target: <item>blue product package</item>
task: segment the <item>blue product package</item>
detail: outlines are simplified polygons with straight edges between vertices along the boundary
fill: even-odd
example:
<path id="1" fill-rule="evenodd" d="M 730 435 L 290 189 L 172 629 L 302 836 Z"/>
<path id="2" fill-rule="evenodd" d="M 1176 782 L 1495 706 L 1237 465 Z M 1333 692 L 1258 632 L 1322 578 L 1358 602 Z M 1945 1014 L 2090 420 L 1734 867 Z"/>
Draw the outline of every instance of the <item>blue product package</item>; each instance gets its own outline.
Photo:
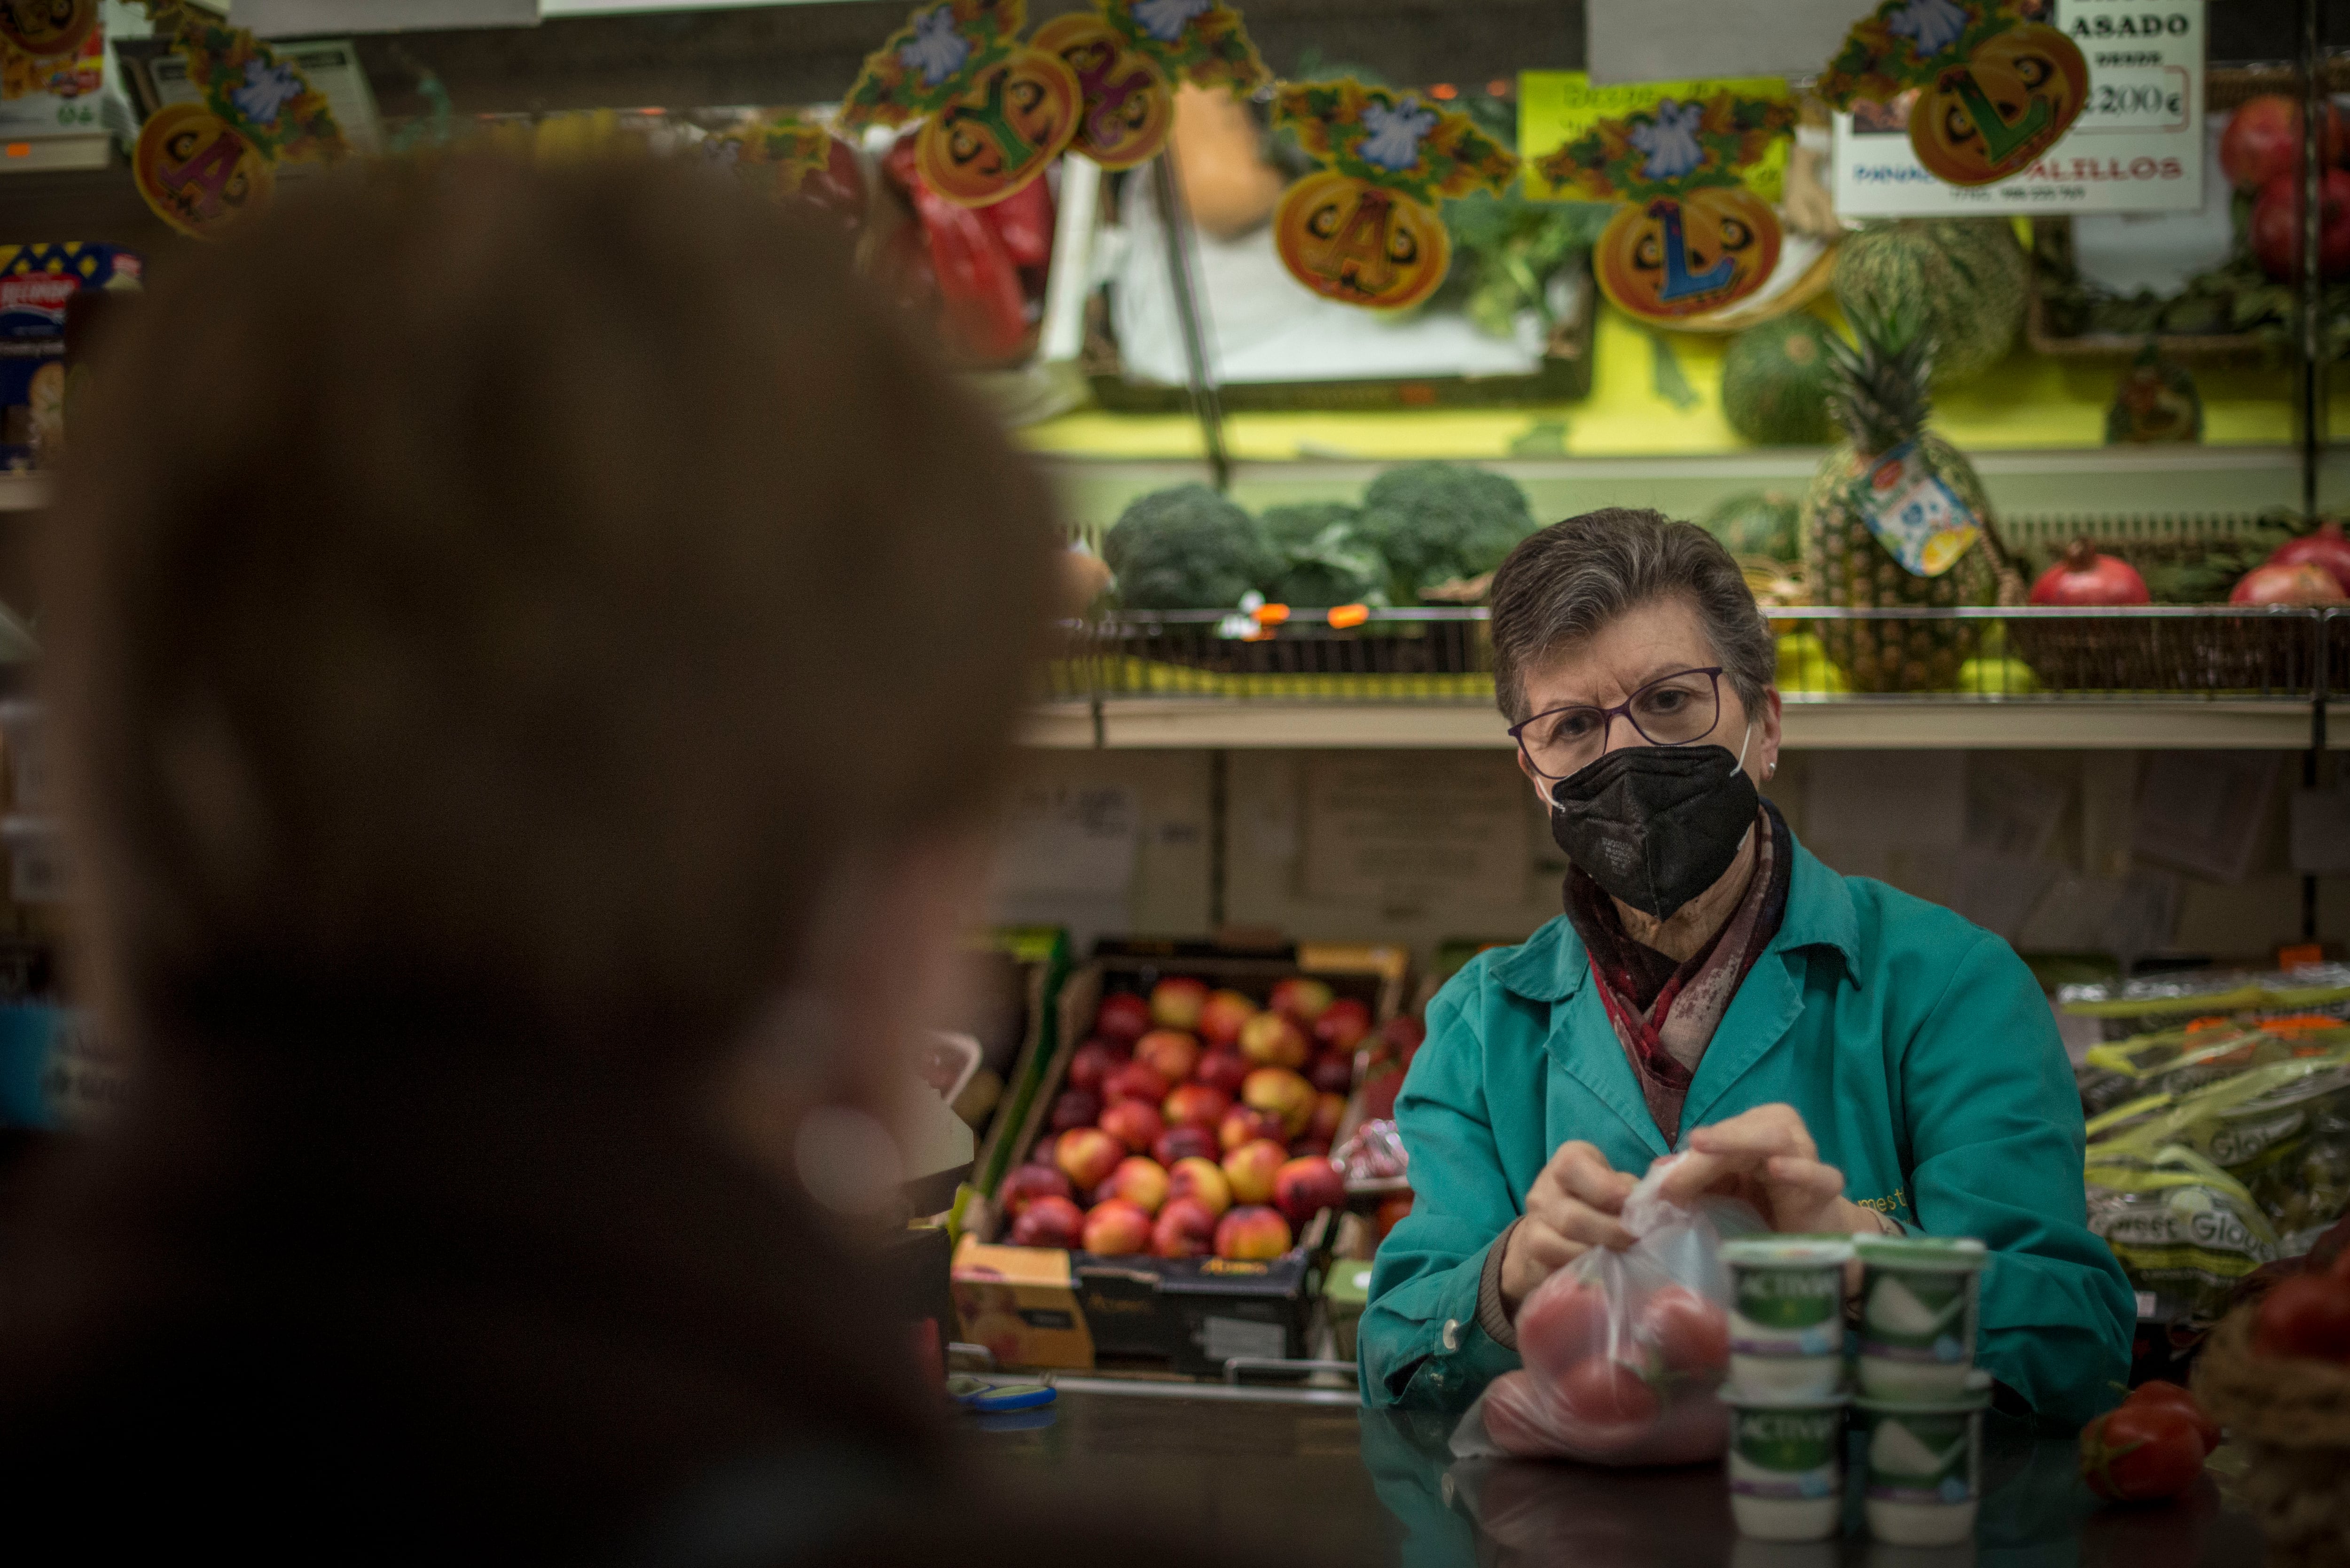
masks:
<path id="1" fill-rule="evenodd" d="M 30 467 L 40 444 L 61 434 L 66 395 L 67 308 L 75 293 L 83 289 L 134 289 L 140 286 L 144 266 L 139 253 L 113 244 L 68 242 L 0 244 L 0 469 Z"/>
<path id="2" fill-rule="evenodd" d="M 0 1002 L 0 1127 L 56 1131 L 85 1127 L 121 1099 L 125 1079 L 123 1061 L 98 1037 L 83 1010 L 42 1002 Z"/>

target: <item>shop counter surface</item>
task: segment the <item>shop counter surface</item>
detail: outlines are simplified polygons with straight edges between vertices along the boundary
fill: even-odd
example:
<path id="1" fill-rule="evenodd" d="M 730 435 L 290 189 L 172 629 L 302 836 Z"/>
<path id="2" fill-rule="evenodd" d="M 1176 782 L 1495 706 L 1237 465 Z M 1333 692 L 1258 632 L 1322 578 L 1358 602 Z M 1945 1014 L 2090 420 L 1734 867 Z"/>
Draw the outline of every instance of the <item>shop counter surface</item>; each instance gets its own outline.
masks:
<path id="1" fill-rule="evenodd" d="M 1565 1463 L 1451 1459 L 1447 1422 L 1347 1406 L 1158 1394 L 1148 1397 L 1089 1388 L 1064 1390 L 1055 1407 L 1014 1417 L 969 1418 L 972 1442 L 988 1469 L 1014 1490 L 1054 1489 L 1195 1533 L 1210 1563 L 1234 1551 L 1260 1560 L 1439 1568 L 1552 1564 L 1596 1568 L 2258 1568 L 2263 1544 L 2227 1479 L 2233 1450 L 2223 1449 L 2192 1493 L 2175 1503 L 2125 1508 L 2098 1505 L 2076 1478 L 2074 1443 L 1993 1417 L 1985 1425 L 1982 1507 L 1973 1544 L 1939 1550 L 1888 1548 L 1867 1538 L 1857 1497 L 1848 1492 L 1846 1531 L 1838 1540 L 1793 1544 L 1744 1541 L 1734 1530 L 1720 1465 L 1626 1471 Z"/>

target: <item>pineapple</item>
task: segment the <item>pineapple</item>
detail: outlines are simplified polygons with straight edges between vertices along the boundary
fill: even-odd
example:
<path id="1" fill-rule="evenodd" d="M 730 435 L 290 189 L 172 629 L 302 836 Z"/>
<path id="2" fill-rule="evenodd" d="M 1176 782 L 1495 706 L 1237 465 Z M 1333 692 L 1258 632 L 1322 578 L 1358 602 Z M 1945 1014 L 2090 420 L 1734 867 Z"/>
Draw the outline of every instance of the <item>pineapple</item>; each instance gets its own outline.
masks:
<path id="1" fill-rule="evenodd" d="M 1830 408 L 1848 438 L 1823 462 L 1804 501 L 1801 525 L 1806 574 L 1815 603 L 1837 607 L 1951 607 L 2021 603 L 2022 584 L 1998 541 L 1988 500 L 1970 462 L 1950 443 L 1926 430 L 1934 347 L 1911 312 L 1879 317 L 1863 309 L 1851 314 L 1859 347 L 1827 338 L 1836 375 Z M 1893 692 L 1953 689 L 1962 664 L 1981 651 L 1982 623 L 1885 620 L 1822 622 L 1820 629 L 1830 660 L 1844 669 L 1856 692 Z M 1931 577 L 1910 571 L 1872 531 L 1866 522 L 1872 474 L 1883 458 L 1915 436 L 1924 472 L 1939 480 L 1979 521 L 1982 535 L 1949 568 Z"/>

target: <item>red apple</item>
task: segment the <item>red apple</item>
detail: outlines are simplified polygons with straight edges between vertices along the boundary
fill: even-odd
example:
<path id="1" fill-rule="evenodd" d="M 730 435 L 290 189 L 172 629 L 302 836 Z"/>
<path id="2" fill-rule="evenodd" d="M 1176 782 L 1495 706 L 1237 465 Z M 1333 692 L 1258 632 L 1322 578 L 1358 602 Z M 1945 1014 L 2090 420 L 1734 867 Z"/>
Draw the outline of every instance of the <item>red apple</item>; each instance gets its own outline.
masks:
<path id="1" fill-rule="evenodd" d="M 2283 94 L 2262 94 L 2239 104 L 2230 116 L 2221 138 L 2220 161 L 2229 180 L 2239 190 L 2260 190 L 2280 175 L 2298 174 L 2303 140 L 2301 103 Z M 2338 161 L 2349 130 L 2341 110 L 2329 105 L 2324 137 L 2323 160 L 2329 163 Z"/>
<path id="2" fill-rule="evenodd" d="M 1231 1260 L 1269 1260 L 1277 1258 L 1289 1250 L 1292 1239 L 1290 1226 L 1278 1211 L 1260 1205 L 1234 1209 L 1224 1215 L 1217 1224 L 1214 1240 L 1216 1257 Z"/>
<path id="3" fill-rule="evenodd" d="M 1243 1085 L 1242 1101 L 1251 1107 L 1274 1116 L 1281 1119 L 1285 1138 L 1305 1135 L 1314 1117 L 1316 1096 L 1311 1085 L 1298 1074 L 1283 1067 L 1264 1067 L 1252 1073 Z"/>
<path id="4" fill-rule="evenodd" d="M 1232 1106 L 1231 1097 L 1222 1091 L 1201 1084 L 1180 1084 L 1168 1095 L 1161 1106 L 1161 1113 L 1169 1126 L 1192 1126 L 1211 1130 L 1217 1127 Z"/>
<path id="5" fill-rule="evenodd" d="M 1651 1296 L 1639 1312 L 1638 1334 L 1654 1346 L 1666 1370 L 1684 1375 L 1719 1375 L 1730 1366 L 1730 1327 L 1725 1309 L 1679 1284 L 1665 1287 Z"/>
<path id="6" fill-rule="evenodd" d="M 1227 1153 L 1221 1166 L 1235 1201 L 1243 1204 L 1263 1204 L 1274 1198 L 1276 1175 L 1287 1158 L 1285 1147 L 1271 1139 L 1257 1139 Z"/>
<path id="7" fill-rule="evenodd" d="M 1382 1241 L 1401 1220 L 1411 1212 L 1416 1196 L 1409 1190 L 1385 1198 L 1379 1204 L 1375 1219 L 1375 1242 Z"/>
<path id="8" fill-rule="evenodd" d="M 1097 1094 L 1107 1075 L 1130 1059 L 1130 1048 L 1113 1044 L 1105 1039 L 1096 1038 L 1082 1044 L 1072 1055 L 1065 1075 L 1069 1087 Z"/>
<path id="9" fill-rule="evenodd" d="M 1135 1046 L 1134 1062 L 1151 1069 L 1170 1084 L 1180 1083 L 1190 1076 L 1200 1055 L 1199 1045 L 1191 1034 L 1180 1031 L 1158 1030 L 1145 1035 Z"/>
<path id="10" fill-rule="evenodd" d="M 1271 992 L 1270 1002 L 1272 1009 L 1288 1017 L 1301 1026 L 1311 1027 L 1330 1007 L 1335 1000 L 1331 988 L 1322 981 L 1304 976 L 1291 976 L 1277 981 Z"/>
<path id="11" fill-rule="evenodd" d="M 1274 1186 L 1274 1203 L 1295 1225 L 1302 1226 L 1321 1210 L 1343 1206 L 1346 1195 L 1343 1177 L 1326 1158 L 1291 1158 L 1276 1170 Z"/>
<path id="12" fill-rule="evenodd" d="M 1217 1129 L 1220 1147 L 1227 1153 L 1247 1143 L 1262 1139 L 1278 1139 L 1284 1136 L 1284 1128 L 1278 1116 L 1243 1106 L 1235 1106 L 1227 1113 Z"/>
<path id="13" fill-rule="evenodd" d="M 1165 1129 L 1158 1110 L 1151 1104 L 1139 1100 L 1114 1101 L 1102 1114 L 1099 1128 L 1122 1144 L 1127 1151 L 1138 1154 L 1149 1150 Z"/>
<path id="14" fill-rule="evenodd" d="M 1152 1159 L 1137 1156 L 1128 1158 L 1116 1167 L 1103 1189 L 1101 1197 L 1125 1200 L 1150 1214 L 1156 1214 L 1167 1199 L 1170 1185 L 1168 1171 Z"/>
<path id="15" fill-rule="evenodd" d="M 1066 1175 L 1055 1169 L 1035 1165 L 1024 1165 L 1007 1173 L 998 1189 L 997 1203 L 1005 1220 L 1016 1220 L 1031 1203 L 1042 1197 L 1073 1198 L 1073 1189 Z"/>
<path id="16" fill-rule="evenodd" d="M 1151 1232 L 1151 1251 L 1157 1257 L 1177 1259 L 1207 1255 L 1213 1247 L 1218 1216 L 1195 1198 L 1171 1198 L 1159 1214 Z"/>
<path id="17" fill-rule="evenodd" d="M 1113 1198 L 1098 1203 L 1085 1215 L 1082 1235 L 1083 1250 L 1098 1255 L 1112 1256 L 1144 1252 L 1149 1246 L 1152 1229 L 1151 1217 L 1133 1203 Z"/>
<path id="18" fill-rule="evenodd" d="M 1295 1023 L 1281 1013 L 1268 1012 L 1256 1014 L 1242 1028 L 1239 1044 L 1243 1055 L 1261 1066 L 1275 1066 L 1292 1069 L 1305 1066 L 1310 1056 L 1310 1044 Z"/>
<path id="19" fill-rule="evenodd" d="M 1313 1063 L 1308 1074 L 1309 1080 L 1317 1091 L 1343 1095 L 1350 1090 L 1353 1081 L 1353 1061 L 1349 1055 L 1336 1051 L 1322 1055 Z"/>
<path id="20" fill-rule="evenodd" d="M 1215 992 L 1206 999 L 1199 1022 L 1199 1033 L 1211 1046 L 1228 1047 L 1234 1044 L 1246 1022 L 1260 1011 L 1253 1001 L 1239 992 L 1226 989 Z"/>
<path id="21" fill-rule="evenodd" d="M 1212 1129 L 1195 1127 L 1178 1126 L 1169 1127 L 1152 1146 L 1151 1156 L 1162 1165 L 1170 1168 L 1186 1158 L 1204 1158 L 1211 1161 L 1221 1156 L 1221 1147 Z"/>
<path id="22" fill-rule="evenodd" d="M 1246 1058 L 1234 1050 L 1214 1050 L 1202 1054 L 1193 1070 L 1192 1076 L 1195 1082 L 1221 1090 L 1229 1096 L 1237 1096 L 1251 1067 Z"/>
<path id="23" fill-rule="evenodd" d="M 1170 1090 L 1170 1081 L 1141 1062 L 1132 1062 L 1116 1070 L 1104 1081 L 1102 1097 L 1105 1103 L 1112 1104 L 1123 1100 L 1139 1100 L 1154 1106 L 1163 1101 Z"/>
<path id="24" fill-rule="evenodd" d="M 1063 1092 L 1055 1101 L 1049 1118 L 1049 1127 L 1056 1132 L 1095 1125 L 1100 1114 L 1101 1105 L 1096 1095 L 1080 1088 L 1072 1088 Z"/>
<path id="25" fill-rule="evenodd" d="M 1056 1164 L 1076 1189 L 1088 1190 L 1099 1185 L 1129 1152 L 1127 1146 L 1110 1133 L 1098 1127 L 1073 1129 L 1059 1136 L 1055 1155 Z"/>
<path id="26" fill-rule="evenodd" d="M 1341 1093 L 1321 1093 L 1316 1096 L 1314 1109 L 1307 1131 L 1307 1137 L 1327 1145 L 1335 1140 L 1346 1109 L 1347 1100 Z"/>
<path id="27" fill-rule="evenodd" d="M 1315 1041 L 1334 1052 L 1351 1053 L 1370 1032 L 1371 1013 L 1367 1004 L 1355 998 L 1337 998 L 1314 1023 L 1312 1032 Z"/>
<path id="28" fill-rule="evenodd" d="M 1213 1160 L 1203 1158 L 1187 1158 L 1178 1162 L 1169 1172 L 1169 1202 L 1184 1198 L 1201 1203 L 1218 1217 L 1232 1205 L 1232 1193 L 1230 1184 L 1222 1170 Z"/>
<path id="29" fill-rule="evenodd" d="M 2301 181 L 2296 174 L 2276 176 L 2262 188 L 2254 206 L 2250 225 L 2251 246 L 2268 276 L 2288 282 L 2297 275 L 2301 254 Z M 2331 168 L 2324 171 L 2320 196 L 2319 264 L 2322 275 L 2332 278 L 2350 270 L 2350 171 Z"/>
<path id="30" fill-rule="evenodd" d="M 1033 1200 L 1014 1221 L 1009 1236 L 1013 1245 L 1070 1250 L 1078 1246 L 1082 1239 L 1086 1217 L 1074 1201 L 1065 1197 L 1045 1194 Z"/>
<path id="31" fill-rule="evenodd" d="M 1607 1293 L 1570 1276 L 1548 1281 L 1526 1295 L 1516 1325 L 1521 1355 L 1526 1366 L 1544 1378 L 1555 1378 L 1584 1359 L 1603 1355 L 1608 1345 L 1610 1312 Z"/>
<path id="32" fill-rule="evenodd" d="M 1149 1012 L 1149 1021 L 1158 1026 L 1189 1031 L 1197 1029 L 1209 988 L 1201 981 L 1191 977 L 1172 977 L 1159 981 L 1151 992 Z"/>
<path id="33" fill-rule="evenodd" d="M 1638 1425 L 1654 1419 L 1659 1407 L 1657 1395 L 1634 1366 L 1601 1356 L 1592 1356 L 1572 1366 L 1555 1386 L 1563 1407 L 1578 1420 L 1596 1426 Z"/>
<path id="34" fill-rule="evenodd" d="M 1113 1044 L 1129 1046 L 1151 1027 L 1151 1007 L 1140 997 L 1129 992 L 1116 992 L 1104 997 L 1099 1004 L 1094 1024 L 1094 1033 Z"/>

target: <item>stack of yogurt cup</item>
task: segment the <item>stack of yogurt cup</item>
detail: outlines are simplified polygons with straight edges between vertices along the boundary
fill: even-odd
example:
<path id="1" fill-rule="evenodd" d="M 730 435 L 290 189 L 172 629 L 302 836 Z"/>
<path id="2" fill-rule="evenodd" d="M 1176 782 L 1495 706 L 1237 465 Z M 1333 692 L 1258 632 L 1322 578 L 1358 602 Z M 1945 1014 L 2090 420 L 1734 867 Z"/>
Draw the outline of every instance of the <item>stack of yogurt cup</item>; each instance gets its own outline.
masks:
<path id="1" fill-rule="evenodd" d="M 1759 1235 L 1725 1241 L 1721 1256 L 1731 1276 L 1731 1380 L 1721 1395 L 1731 1418 L 1727 1466 L 1734 1520 L 1742 1534 L 1763 1541 L 1812 1541 L 1835 1535 L 1841 1527 L 1846 1407 L 1845 1267 L 1855 1255 L 1854 1241 L 1843 1236 Z"/>
<path id="2" fill-rule="evenodd" d="M 1839 1533 L 1843 1510 L 1846 1419 L 1848 1408 L 1864 1432 L 1866 1512 L 1871 1535 L 1892 1545 L 1932 1546 L 1960 1542 L 1972 1535 L 1979 1489 L 1981 1414 L 1988 1402 L 1989 1376 L 1972 1366 L 1983 1243 L 1970 1240 L 1764 1235 L 1731 1240 L 1721 1251 L 1732 1281 L 1731 1376 L 1721 1396 L 1731 1415 L 1728 1470 L 1734 1518 L 1741 1533 L 1761 1541 L 1816 1541 Z M 1856 1395 L 1846 1392 L 1846 1271 L 1856 1255 L 1863 1270 Z"/>

